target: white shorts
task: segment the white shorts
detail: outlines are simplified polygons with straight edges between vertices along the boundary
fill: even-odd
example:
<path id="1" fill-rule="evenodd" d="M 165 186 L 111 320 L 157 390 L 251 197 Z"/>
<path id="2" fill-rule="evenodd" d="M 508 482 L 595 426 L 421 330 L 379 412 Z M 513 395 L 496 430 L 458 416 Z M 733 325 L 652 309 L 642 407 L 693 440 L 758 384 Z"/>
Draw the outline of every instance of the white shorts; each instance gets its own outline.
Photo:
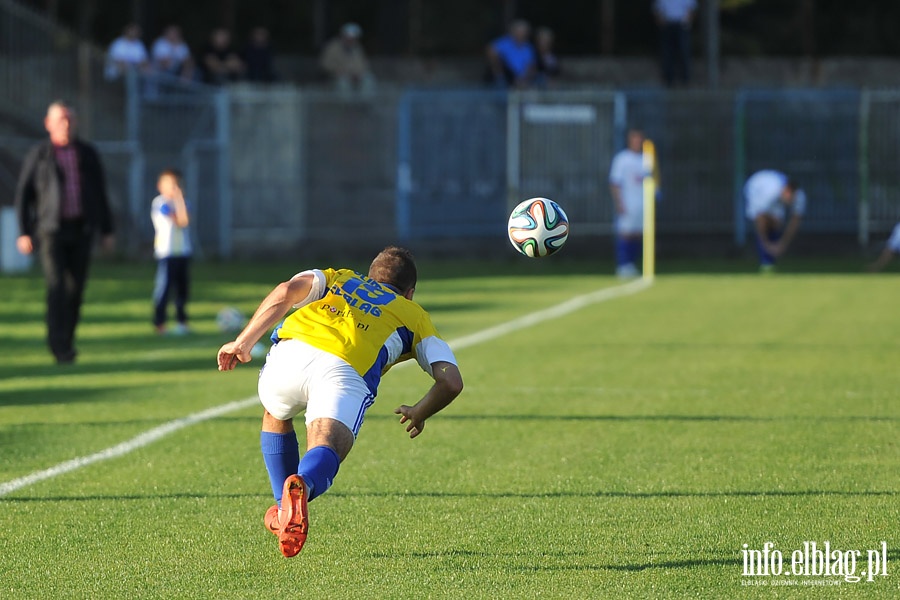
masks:
<path id="1" fill-rule="evenodd" d="M 374 395 L 370 392 L 363 379 L 348 363 L 338 357 L 298 340 L 287 339 L 279 342 L 272 347 L 261 370 L 258 385 L 258 392 L 261 403 L 270 414 L 280 420 L 291 419 L 304 410 L 307 425 L 317 418 L 330 418 L 339 421 L 348 427 L 355 437 L 359 431 L 366 411 L 374 402 Z"/>
<path id="2" fill-rule="evenodd" d="M 616 230 L 618 234 L 623 235 L 641 234 L 643 230 L 643 211 L 630 211 L 616 216 Z"/>

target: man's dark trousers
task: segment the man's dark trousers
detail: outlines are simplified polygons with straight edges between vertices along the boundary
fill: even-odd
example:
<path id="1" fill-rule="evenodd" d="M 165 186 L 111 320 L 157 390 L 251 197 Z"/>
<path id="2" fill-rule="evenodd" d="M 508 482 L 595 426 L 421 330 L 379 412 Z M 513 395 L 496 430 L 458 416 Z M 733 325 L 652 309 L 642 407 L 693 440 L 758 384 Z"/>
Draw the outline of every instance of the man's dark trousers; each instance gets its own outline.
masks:
<path id="1" fill-rule="evenodd" d="M 69 363 L 75 360 L 74 336 L 79 317 L 88 270 L 92 246 L 92 236 L 86 230 L 82 220 L 62 221 L 58 231 L 40 236 L 38 249 L 47 286 L 47 309 L 46 318 L 48 341 L 51 350 L 59 363 Z"/>

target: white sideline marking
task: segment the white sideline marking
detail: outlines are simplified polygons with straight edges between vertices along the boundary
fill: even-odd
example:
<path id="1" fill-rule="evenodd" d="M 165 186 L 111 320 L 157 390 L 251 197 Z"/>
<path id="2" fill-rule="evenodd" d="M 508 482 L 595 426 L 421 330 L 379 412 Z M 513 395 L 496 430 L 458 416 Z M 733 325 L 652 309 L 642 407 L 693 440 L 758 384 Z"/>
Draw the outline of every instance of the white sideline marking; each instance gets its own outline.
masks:
<path id="1" fill-rule="evenodd" d="M 211 408 L 185 417 L 174 420 L 147 431 L 127 441 L 93 454 L 76 458 L 58 464 L 48 469 L 31 473 L 23 477 L 0 484 L 0 497 L 27 486 L 53 477 L 71 472 L 97 462 L 122 456 L 147 445 L 185 427 L 208 420 L 232 412 L 249 407 L 258 402 L 256 396 Z"/>
<path id="2" fill-rule="evenodd" d="M 636 293 L 646 288 L 652 283 L 648 280 L 642 279 L 637 279 L 626 284 L 600 290 L 572 298 L 560 304 L 528 314 L 508 322 L 491 327 L 480 332 L 462 337 L 450 342 L 449 345 L 456 350 L 476 345 L 502 336 L 516 330 L 566 315 L 592 304 Z"/>
<path id="3" fill-rule="evenodd" d="M 98 452 L 66 461 L 49 468 L 0 484 L 0 497 L 4 496 L 35 483 L 74 471 L 97 462 L 119 457 L 146 446 L 176 431 L 223 415 L 250 407 L 258 403 L 258 398 L 254 396 L 215 407 L 174 420 L 147 431 L 127 441 Z M 448 343 L 455 351 L 498 338 L 516 330 L 566 315 L 589 305 L 636 293 L 650 286 L 652 281 L 638 279 L 630 283 L 577 296 L 557 305 L 534 312 L 476 333 L 459 338 Z M 415 361 L 408 361 L 396 366 L 400 367 Z"/>

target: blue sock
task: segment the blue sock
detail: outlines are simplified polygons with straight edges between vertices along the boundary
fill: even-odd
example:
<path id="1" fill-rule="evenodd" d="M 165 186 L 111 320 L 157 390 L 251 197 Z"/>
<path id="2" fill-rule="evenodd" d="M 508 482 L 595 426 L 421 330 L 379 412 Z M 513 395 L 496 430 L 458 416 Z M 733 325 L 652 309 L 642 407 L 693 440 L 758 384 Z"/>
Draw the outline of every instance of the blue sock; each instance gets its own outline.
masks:
<path id="1" fill-rule="evenodd" d="M 628 239 L 626 242 L 628 249 L 629 262 L 636 265 L 642 254 L 642 238 L 635 238 L 633 239 Z"/>
<path id="2" fill-rule="evenodd" d="M 298 472 L 303 478 L 308 488 L 308 500 L 311 500 L 325 492 L 331 485 L 338 471 L 340 462 L 338 454 L 331 448 L 327 446 L 317 446 L 307 451 L 299 462 Z"/>
<path id="3" fill-rule="evenodd" d="M 295 474 L 299 460 L 299 448 L 296 433 L 292 432 L 285 434 L 281 434 L 263 431 L 260 436 L 260 443 L 263 456 L 275 500 L 280 506 L 284 481 L 291 475 Z"/>
<path id="4" fill-rule="evenodd" d="M 775 264 L 776 260 L 775 257 L 768 253 L 763 246 L 763 245 L 757 233 L 756 244 L 759 257 L 760 265 L 770 266 Z M 777 242 L 781 236 L 779 231 L 769 231 L 765 234 L 769 242 Z"/>
<path id="5" fill-rule="evenodd" d="M 617 266 L 622 266 L 632 262 L 629 258 L 628 247 L 628 240 L 617 236 L 615 245 L 616 255 L 616 262 Z"/>

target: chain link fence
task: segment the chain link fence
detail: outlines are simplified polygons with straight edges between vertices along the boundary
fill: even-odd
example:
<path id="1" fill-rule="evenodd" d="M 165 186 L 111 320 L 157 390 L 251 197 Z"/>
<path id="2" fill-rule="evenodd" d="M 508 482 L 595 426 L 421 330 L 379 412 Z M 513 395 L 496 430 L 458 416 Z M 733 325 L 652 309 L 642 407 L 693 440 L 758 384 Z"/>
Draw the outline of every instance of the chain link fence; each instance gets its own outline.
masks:
<path id="1" fill-rule="evenodd" d="M 48 103 L 61 97 L 73 100 L 80 113 L 81 130 L 102 152 L 124 252 L 133 257 L 148 256 L 153 234 L 148 212 L 159 170 L 172 166 L 184 172 L 186 195 L 193 209 L 192 228 L 199 254 L 224 258 L 275 251 L 325 251 L 411 240 L 449 246 L 462 239 L 502 240 L 509 207 L 526 197 L 547 196 L 562 204 L 572 221 L 572 237 L 609 236 L 614 228 L 608 174 L 613 155 L 624 146 L 626 128 L 639 126 L 656 142 L 662 182 L 657 213 L 659 235 L 730 236 L 738 246 L 749 238 L 740 189 L 748 176 L 760 168 L 781 169 L 799 181 L 810 197 L 804 231 L 857 239 L 863 245 L 880 240 L 900 218 L 900 175 L 894 164 L 900 145 L 900 91 L 807 89 L 699 91 L 581 89 L 510 92 L 482 89 L 381 90 L 370 94 L 347 94 L 288 85 L 207 87 L 154 76 L 104 80 L 102 52 L 10 0 L 0 2 L 0 203 L 10 205 L 19 166 L 28 146 L 45 137 L 41 122 Z"/>

